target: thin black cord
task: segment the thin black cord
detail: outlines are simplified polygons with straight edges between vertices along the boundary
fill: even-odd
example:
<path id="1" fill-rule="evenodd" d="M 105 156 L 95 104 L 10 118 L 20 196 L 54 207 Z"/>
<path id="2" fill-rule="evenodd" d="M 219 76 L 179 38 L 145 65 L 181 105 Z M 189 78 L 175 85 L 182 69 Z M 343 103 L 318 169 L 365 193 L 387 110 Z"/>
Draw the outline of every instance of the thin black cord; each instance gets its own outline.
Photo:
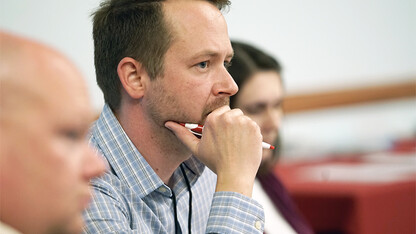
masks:
<path id="1" fill-rule="evenodd" d="M 189 194 L 189 203 L 188 222 L 188 233 L 191 234 L 191 230 L 192 212 L 192 195 L 191 186 L 188 178 L 183 167 L 183 164 L 181 164 L 180 167 L 185 179 L 185 180 Z M 175 233 L 178 234 L 182 234 L 182 233 L 179 222 L 177 216 L 177 203 L 175 194 L 172 188 L 172 199 L 174 208 L 175 228 Z"/>
<path id="2" fill-rule="evenodd" d="M 188 189 L 189 195 L 189 204 L 188 221 L 188 233 L 191 234 L 191 230 L 192 212 L 192 195 L 191 186 L 187 176 L 183 167 L 183 164 L 181 164 L 180 167 L 185 179 L 186 184 Z"/>
<path id="3" fill-rule="evenodd" d="M 175 226 L 175 233 L 178 234 L 182 234 L 182 233 L 177 217 L 177 208 L 176 197 L 172 189 L 172 197 L 174 209 Z"/>

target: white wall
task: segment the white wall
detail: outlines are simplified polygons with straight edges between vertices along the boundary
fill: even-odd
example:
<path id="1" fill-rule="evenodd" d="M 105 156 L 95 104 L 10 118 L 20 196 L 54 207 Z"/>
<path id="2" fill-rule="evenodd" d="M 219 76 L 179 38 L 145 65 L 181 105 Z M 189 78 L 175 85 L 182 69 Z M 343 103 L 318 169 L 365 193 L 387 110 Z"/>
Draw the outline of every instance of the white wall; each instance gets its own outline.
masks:
<path id="1" fill-rule="evenodd" d="M 284 75 L 288 91 L 293 92 L 309 91 L 350 86 L 384 83 L 407 77 L 416 77 L 416 0 L 317 0 L 311 1 L 289 0 L 239 0 L 234 2 L 229 12 L 226 16 L 228 20 L 230 36 L 237 39 L 242 39 L 258 45 L 280 59 L 285 69 Z"/>
<path id="2" fill-rule="evenodd" d="M 230 37 L 254 43 L 279 58 L 284 66 L 284 75 L 288 92 L 292 93 L 370 84 L 387 83 L 408 77 L 416 77 L 416 0 L 318 0 L 312 1 L 288 0 L 234 0 L 226 16 L 229 26 Z M 103 102 L 102 95 L 95 82 L 95 74 L 93 60 L 92 28 L 90 14 L 99 4 L 100 0 L 73 0 L 67 1 L 45 0 L 38 1 L 24 0 L 1 0 L 0 15 L 0 28 L 15 32 L 38 39 L 55 47 L 67 54 L 77 65 L 86 77 L 90 88 L 94 106 L 99 110 Z"/>
<path id="3" fill-rule="evenodd" d="M 70 0 L 66 1 L 46 0 L 33 1 L 31 0 L 0 0 L 0 29 L 10 31 L 36 39 L 60 50 L 74 62 L 84 75 L 88 83 L 93 104 L 96 110 L 100 110 L 103 103 L 103 99 L 102 94 L 95 82 L 95 74 L 93 56 L 92 25 L 90 15 L 99 4 L 100 0 Z"/>

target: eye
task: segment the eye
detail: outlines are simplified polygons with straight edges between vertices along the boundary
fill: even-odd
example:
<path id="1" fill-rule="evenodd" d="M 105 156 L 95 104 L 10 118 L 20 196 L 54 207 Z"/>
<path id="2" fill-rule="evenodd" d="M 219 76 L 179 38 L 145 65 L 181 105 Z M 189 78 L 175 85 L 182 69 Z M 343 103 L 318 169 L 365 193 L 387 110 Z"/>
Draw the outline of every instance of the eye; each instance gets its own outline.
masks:
<path id="1" fill-rule="evenodd" d="M 199 63 L 196 65 L 200 68 L 204 69 L 208 67 L 208 61 L 204 61 Z"/>
<path id="2" fill-rule="evenodd" d="M 82 138 L 82 134 L 75 130 L 65 130 L 64 129 L 63 134 L 67 139 L 73 140 L 77 140 Z"/>
<path id="3" fill-rule="evenodd" d="M 71 141 L 76 141 L 83 140 L 85 136 L 86 132 L 80 129 L 74 128 L 67 128 L 65 129 L 61 129 L 60 134 L 64 139 Z"/>
<path id="4" fill-rule="evenodd" d="M 256 115 L 260 114 L 265 111 L 266 107 L 266 105 L 262 104 L 253 104 L 255 105 L 246 106 L 244 109 L 245 112 L 250 115 Z"/>
<path id="5" fill-rule="evenodd" d="M 283 107 L 283 100 L 281 99 L 277 101 L 272 105 L 272 108 L 275 110 L 281 110 Z"/>
<path id="6" fill-rule="evenodd" d="M 274 110 L 275 109 L 281 109 L 283 107 L 282 102 L 279 102 L 273 105 Z"/>
<path id="7" fill-rule="evenodd" d="M 232 64 L 232 62 L 230 61 L 224 61 L 224 66 L 227 70 Z"/>

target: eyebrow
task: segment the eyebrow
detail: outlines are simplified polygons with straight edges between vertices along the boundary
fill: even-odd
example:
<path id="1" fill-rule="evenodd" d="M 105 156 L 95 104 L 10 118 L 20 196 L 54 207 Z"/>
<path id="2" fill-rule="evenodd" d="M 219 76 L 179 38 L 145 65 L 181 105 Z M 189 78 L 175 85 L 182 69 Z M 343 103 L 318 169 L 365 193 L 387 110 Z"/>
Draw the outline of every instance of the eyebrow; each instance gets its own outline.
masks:
<path id="1" fill-rule="evenodd" d="M 199 52 L 190 58 L 193 59 L 191 60 L 197 59 L 201 57 L 207 56 L 208 57 L 220 57 L 220 53 L 210 50 L 204 50 Z M 233 53 L 228 53 L 226 56 L 226 58 L 232 59 L 234 55 L 234 51 L 231 52 Z"/>

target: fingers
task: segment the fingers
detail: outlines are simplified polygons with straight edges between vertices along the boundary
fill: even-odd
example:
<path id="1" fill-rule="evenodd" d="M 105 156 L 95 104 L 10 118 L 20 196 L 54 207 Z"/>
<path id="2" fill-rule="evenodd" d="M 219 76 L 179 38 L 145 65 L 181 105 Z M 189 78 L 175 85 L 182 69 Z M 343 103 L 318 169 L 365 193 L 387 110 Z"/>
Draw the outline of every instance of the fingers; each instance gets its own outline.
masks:
<path id="1" fill-rule="evenodd" d="M 251 197 L 251 195 L 254 179 L 262 158 L 262 136 L 259 126 L 252 120 L 248 117 L 244 115 L 242 111 L 238 109 L 232 109 L 228 106 L 223 106 L 213 111 L 208 115 L 204 124 L 203 136 L 200 140 L 192 134 L 188 129 L 175 122 L 169 121 L 165 123 L 165 127 L 171 130 L 184 145 L 203 163 L 215 173 L 217 174 L 217 184 L 216 191 L 235 191 Z"/>
<path id="2" fill-rule="evenodd" d="M 225 118 L 231 120 L 234 118 L 241 116 L 244 116 L 243 112 L 239 109 L 233 109 L 226 108 L 222 109 L 218 112 L 212 112 L 211 114 L 211 118 Z"/>
<path id="3" fill-rule="evenodd" d="M 247 116 L 243 114 L 243 112 L 239 109 L 220 108 L 220 110 L 212 112 L 207 118 L 205 125 L 204 130 L 211 129 L 220 129 L 223 134 L 229 129 L 238 128 L 242 131 L 232 131 L 232 133 L 239 135 L 244 132 L 251 129 L 253 134 L 257 129 L 257 131 L 261 137 L 260 130 L 257 124 L 253 121 Z M 251 127 L 247 128 L 248 124 Z"/>
<path id="4" fill-rule="evenodd" d="M 198 145 L 200 140 L 191 133 L 188 129 L 181 125 L 175 122 L 171 121 L 167 121 L 165 124 L 165 127 L 171 130 L 176 136 L 192 153 L 192 154 L 196 155 L 198 149 Z"/>
<path id="5" fill-rule="evenodd" d="M 232 109 L 231 110 L 229 106 L 224 106 L 215 110 L 209 115 L 208 116 L 205 123 L 205 126 L 208 127 L 212 124 L 216 124 L 219 122 L 225 123 L 226 125 L 231 124 L 233 123 L 234 119 L 240 116 L 244 116 L 243 112 L 239 109 Z"/>

